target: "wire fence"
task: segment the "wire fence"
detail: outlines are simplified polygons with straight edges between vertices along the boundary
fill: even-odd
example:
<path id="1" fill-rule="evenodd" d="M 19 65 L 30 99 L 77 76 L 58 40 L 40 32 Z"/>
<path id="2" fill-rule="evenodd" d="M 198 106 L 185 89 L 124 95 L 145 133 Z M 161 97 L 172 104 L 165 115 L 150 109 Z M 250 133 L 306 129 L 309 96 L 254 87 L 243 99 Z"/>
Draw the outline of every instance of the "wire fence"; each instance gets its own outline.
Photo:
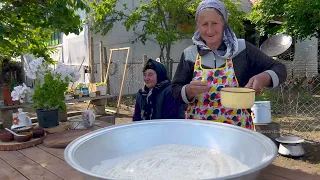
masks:
<path id="1" fill-rule="evenodd" d="M 271 101 L 271 105 L 273 120 L 276 123 L 280 125 L 281 134 L 287 134 L 296 135 L 312 141 L 320 141 L 320 76 L 318 73 L 318 67 L 319 51 L 312 51 L 308 48 L 302 50 L 309 53 L 303 53 L 303 56 L 299 56 L 297 52 L 292 52 L 285 55 L 287 57 L 279 57 L 283 59 L 287 58 L 287 60 L 282 62 L 287 65 L 288 76 L 287 80 L 277 88 L 273 89 L 265 89 L 263 95 L 256 98 L 256 100 L 264 100 Z"/>

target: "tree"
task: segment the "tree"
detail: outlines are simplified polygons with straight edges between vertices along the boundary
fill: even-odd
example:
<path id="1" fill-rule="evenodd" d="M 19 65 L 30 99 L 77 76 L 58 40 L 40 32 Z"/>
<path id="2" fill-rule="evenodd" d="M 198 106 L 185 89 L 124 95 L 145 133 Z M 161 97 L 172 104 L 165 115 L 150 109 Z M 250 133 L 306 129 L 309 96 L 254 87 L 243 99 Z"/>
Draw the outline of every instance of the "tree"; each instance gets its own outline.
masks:
<path id="1" fill-rule="evenodd" d="M 143 43 L 145 43 L 148 35 L 153 35 L 158 43 L 160 48 L 160 56 L 161 62 L 163 62 L 167 69 L 169 78 L 172 76 L 172 71 L 173 61 L 170 57 L 172 43 L 191 36 L 194 31 L 195 23 L 195 13 L 197 6 L 201 0 L 150 0 L 149 3 L 143 0 L 140 1 L 140 5 L 131 10 L 125 2 L 119 6 L 120 0 L 94 0 L 89 4 L 93 11 L 92 15 L 93 19 L 93 29 L 95 29 L 95 33 L 100 33 L 105 36 L 113 27 L 114 23 L 119 22 L 126 27 L 127 31 L 131 30 L 135 31 L 142 27 L 142 35 L 141 33 L 135 41 L 139 40 Z M 230 22 L 233 29 L 240 34 L 244 33 L 244 27 L 243 22 L 245 18 L 245 13 L 241 10 L 239 10 L 238 6 L 241 0 L 234 4 L 231 0 L 223 0 L 230 12 Z M 165 51 L 167 55 L 163 55 Z"/>
<path id="2" fill-rule="evenodd" d="M 85 3 L 80 0 L 0 0 L 0 55 L 8 58 L 20 56 L 22 54 L 32 54 L 36 56 L 42 56 L 50 60 L 48 47 L 44 44 L 50 39 L 50 36 L 54 30 L 58 30 L 66 34 L 72 33 L 79 34 L 82 27 L 82 23 L 80 19 L 80 16 L 75 14 L 75 10 L 82 9 L 80 10 L 88 9 Z"/>
<path id="3" fill-rule="evenodd" d="M 319 11 L 320 7 L 320 0 L 264 0 L 254 5 L 253 10 L 249 18 L 257 27 L 261 35 L 279 33 L 279 32 L 284 33 L 291 35 L 300 40 L 305 39 L 309 37 L 314 36 L 320 37 L 320 15 Z M 281 21 L 282 23 L 274 27 L 270 28 L 268 26 L 271 21 Z"/>

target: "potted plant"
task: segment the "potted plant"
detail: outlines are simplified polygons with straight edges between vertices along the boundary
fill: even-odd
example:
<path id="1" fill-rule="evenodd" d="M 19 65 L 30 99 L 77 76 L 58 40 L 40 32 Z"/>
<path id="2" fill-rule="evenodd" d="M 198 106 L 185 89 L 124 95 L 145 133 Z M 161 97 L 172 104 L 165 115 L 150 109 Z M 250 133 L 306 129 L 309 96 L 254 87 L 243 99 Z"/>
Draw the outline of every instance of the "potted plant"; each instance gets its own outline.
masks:
<path id="1" fill-rule="evenodd" d="M 35 84 L 34 93 L 32 97 L 33 105 L 36 110 L 38 122 L 40 127 L 45 128 L 49 128 L 57 126 L 59 122 L 58 114 L 59 110 L 66 112 L 66 106 L 64 102 L 65 98 L 64 93 L 68 90 L 68 83 L 77 81 L 80 77 L 80 74 L 75 70 L 68 66 L 64 64 L 59 62 L 53 67 L 51 63 L 46 62 L 44 58 L 40 57 L 40 58 L 32 60 L 26 70 L 26 75 L 31 79 L 35 79 Z"/>
<path id="2" fill-rule="evenodd" d="M 96 85 L 96 91 L 100 91 L 100 95 L 103 96 L 107 95 L 106 94 L 107 88 L 107 84 L 103 82 L 98 83 L 94 84 Z"/>

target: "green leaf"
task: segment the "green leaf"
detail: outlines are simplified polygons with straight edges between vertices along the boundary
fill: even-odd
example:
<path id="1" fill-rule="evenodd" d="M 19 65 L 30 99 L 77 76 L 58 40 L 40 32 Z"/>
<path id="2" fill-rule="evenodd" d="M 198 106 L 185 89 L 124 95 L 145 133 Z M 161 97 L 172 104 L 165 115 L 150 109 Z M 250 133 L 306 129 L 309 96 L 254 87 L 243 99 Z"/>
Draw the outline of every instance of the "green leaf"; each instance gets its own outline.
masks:
<path id="1" fill-rule="evenodd" d="M 58 30 L 66 34 L 70 33 L 74 33 L 78 34 L 82 26 L 79 15 L 75 15 L 75 11 L 79 9 L 89 11 L 88 7 L 82 0 L 66 0 L 44 1 L 21 1 L 1 0 L 0 13 L 0 42 L 0 54 L 6 57 L 16 57 L 22 54 L 33 54 L 36 56 L 42 56 L 49 60 L 50 51 L 47 47 L 45 42 L 49 41 L 50 37 L 54 30 Z"/>
<path id="2" fill-rule="evenodd" d="M 259 31 L 261 35 L 268 34 L 274 34 L 280 32 L 285 32 L 285 33 L 293 36 L 297 39 L 301 40 L 309 38 L 311 36 L 316 36 L 320 37 L 320 12 L 319 14 L 320 5 L 319 0 L 307 0 L 307 4 L 305 0 L 264 0 L 254 5 L 253 10 L 249 17 L 250 21 L 254 23 Z M 272 20 L 284 22 L 278 27 L 276 27 L 278 30 L 274 28 L 270 28 L 269 24 Z"/>

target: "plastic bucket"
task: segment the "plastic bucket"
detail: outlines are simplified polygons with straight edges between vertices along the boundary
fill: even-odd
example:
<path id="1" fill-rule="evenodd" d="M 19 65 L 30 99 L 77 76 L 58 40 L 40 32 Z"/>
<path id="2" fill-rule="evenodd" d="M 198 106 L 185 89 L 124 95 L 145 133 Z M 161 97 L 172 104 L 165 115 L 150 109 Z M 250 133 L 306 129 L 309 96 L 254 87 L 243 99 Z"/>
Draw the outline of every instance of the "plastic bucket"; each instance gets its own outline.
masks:
<path id="1" fill-rule="evenodd" d="M 271 115 L 270 101 L 255 101 L 254 104 L 251 109 L 252 113 L 251 111 L 252 120 L 254 124 L 267 124 L 272 122 Z"/>
<path id="2" fill-rule="evenodd" d="M 85 87 L 81 89 L 82 91 L 83 96 L 89 96 L 89 91 L 88 87 Z"/>

